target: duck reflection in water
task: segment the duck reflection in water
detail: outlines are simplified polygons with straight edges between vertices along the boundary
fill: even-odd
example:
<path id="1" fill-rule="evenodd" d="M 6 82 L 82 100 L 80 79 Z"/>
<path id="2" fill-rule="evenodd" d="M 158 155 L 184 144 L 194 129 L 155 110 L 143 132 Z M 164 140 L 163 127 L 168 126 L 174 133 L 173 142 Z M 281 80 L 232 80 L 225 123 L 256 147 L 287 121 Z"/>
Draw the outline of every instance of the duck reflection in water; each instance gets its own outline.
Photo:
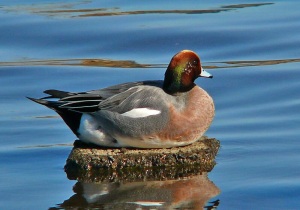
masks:
<path id="1" fill-rule="evenodd" d="M 207 177 L 207 172 L 185 178 L 181 178 L 176 180 L 150 181 L 124 181 L 108 182 L 110 181 L 92 183 L 90 182 L 78 182 L 74 185 L 73 190 L 75 194 L 67 200 L 55 207 L 50 209 L 88 208 L 113 209 L 215 209 L 219 203 L 219 199 L 213 202 L 208 201 L 220 193 L 219 188 L 211 181 Z"/>

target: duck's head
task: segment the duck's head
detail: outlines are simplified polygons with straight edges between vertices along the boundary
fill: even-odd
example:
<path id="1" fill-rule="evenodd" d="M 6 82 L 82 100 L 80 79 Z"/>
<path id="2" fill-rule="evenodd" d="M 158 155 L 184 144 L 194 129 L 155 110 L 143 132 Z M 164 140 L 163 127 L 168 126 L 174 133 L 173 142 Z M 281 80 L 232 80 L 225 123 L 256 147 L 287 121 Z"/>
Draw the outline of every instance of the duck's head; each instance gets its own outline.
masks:
<path id="1" fill-rule="evenodd" d="M 200 60 L 199 56 L 194 52 L 190 50 L 184 50 L 174 55 L 170 62 L 165 74 L 163 89 L 168 93 L 173 94 L 171 93 L 183 92 L 187 91 L 191 89 L 195 86 L 194 81 L 199 77 L 213 78 L 213 76 L 207 72 L 203 70 Z"/>

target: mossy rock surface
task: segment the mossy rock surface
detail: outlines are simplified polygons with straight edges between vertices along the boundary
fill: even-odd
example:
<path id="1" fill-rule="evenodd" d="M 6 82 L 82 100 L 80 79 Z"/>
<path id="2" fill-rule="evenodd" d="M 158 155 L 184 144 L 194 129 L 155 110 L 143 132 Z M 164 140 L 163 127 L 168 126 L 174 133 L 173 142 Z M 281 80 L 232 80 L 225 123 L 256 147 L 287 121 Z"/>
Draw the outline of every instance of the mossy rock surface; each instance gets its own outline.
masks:
<path id="1" fill-rule="evenodd" d="M 176 176 L 184 176 L 190 173 L 194 174 L 211 171 L 216 163 L 215 161 L 215 157 L 220 147 L 220 142 L 214 138 L 203 137 L 196 142 L 190 145 L 166 149 L 146 149 L 124 148 L 103 148 L 84 144 L 77 140 L 74 142 L 74 146 L 66 162 L 65 171 L 70 179 L 82 179 L 86 180 L 99 179 L 107 179 L 107 181 L 114 179 L 120 179 L 131 180 L 150 178 L 176 178 Z"/>

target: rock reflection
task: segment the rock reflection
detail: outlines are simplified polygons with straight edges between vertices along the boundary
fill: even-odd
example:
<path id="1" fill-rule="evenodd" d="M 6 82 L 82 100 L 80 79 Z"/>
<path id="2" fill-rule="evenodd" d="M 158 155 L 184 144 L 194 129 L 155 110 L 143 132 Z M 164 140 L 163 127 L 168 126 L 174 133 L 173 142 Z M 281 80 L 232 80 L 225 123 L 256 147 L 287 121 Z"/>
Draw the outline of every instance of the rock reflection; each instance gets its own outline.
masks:
<path id="1" fill-rule="evenodd" d="M 219 204 L 218 200 L 214 202 L 207 203 L 209 200 L 220 193 L 220 191 L 213 182 L 209 180 L 206 172 L 190 175 L 186 175 L 176 179 L 154 180 L 142 180 L 134 181 L 118 180 L 110 181 L 106 180 L 95 182 L 79 181 L 73 186 L 74 195 L 57 206 L 49 209 L 91 208 L 108 209 L 205 209 L 210 209 L 214 208 Z"/>

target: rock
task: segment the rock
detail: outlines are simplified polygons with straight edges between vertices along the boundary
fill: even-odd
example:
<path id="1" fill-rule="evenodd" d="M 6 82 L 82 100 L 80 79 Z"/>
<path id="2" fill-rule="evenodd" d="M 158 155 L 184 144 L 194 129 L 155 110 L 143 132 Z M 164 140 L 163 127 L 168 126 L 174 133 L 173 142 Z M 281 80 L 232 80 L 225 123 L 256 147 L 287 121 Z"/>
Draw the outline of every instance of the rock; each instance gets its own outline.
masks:
<path id="1" fill-rule="evenodd" d="M 212 170 L 215 164 L 215 157 L 220 146 L 220 142 L 213 138 L 203 137 L 196 142 L 188 146 L 163 149 L 147 149 L 125 148 L 105 148 L 83 144 L 81 141 L 77 140 L 74 143 L 74 147 L 66 161 L 65 170 L 69 179 L 90 180 L 96 179 L 100 180 L 104 179 L 108 180 L 116 179 L 135 180 L 140 179 L 142 180 L 148 177 L 148 179 L 167 178 L 175 178 L 180 175 L 185 176 L 190 173 L 195 174 L 203 172 L 208 172 Z"/>

